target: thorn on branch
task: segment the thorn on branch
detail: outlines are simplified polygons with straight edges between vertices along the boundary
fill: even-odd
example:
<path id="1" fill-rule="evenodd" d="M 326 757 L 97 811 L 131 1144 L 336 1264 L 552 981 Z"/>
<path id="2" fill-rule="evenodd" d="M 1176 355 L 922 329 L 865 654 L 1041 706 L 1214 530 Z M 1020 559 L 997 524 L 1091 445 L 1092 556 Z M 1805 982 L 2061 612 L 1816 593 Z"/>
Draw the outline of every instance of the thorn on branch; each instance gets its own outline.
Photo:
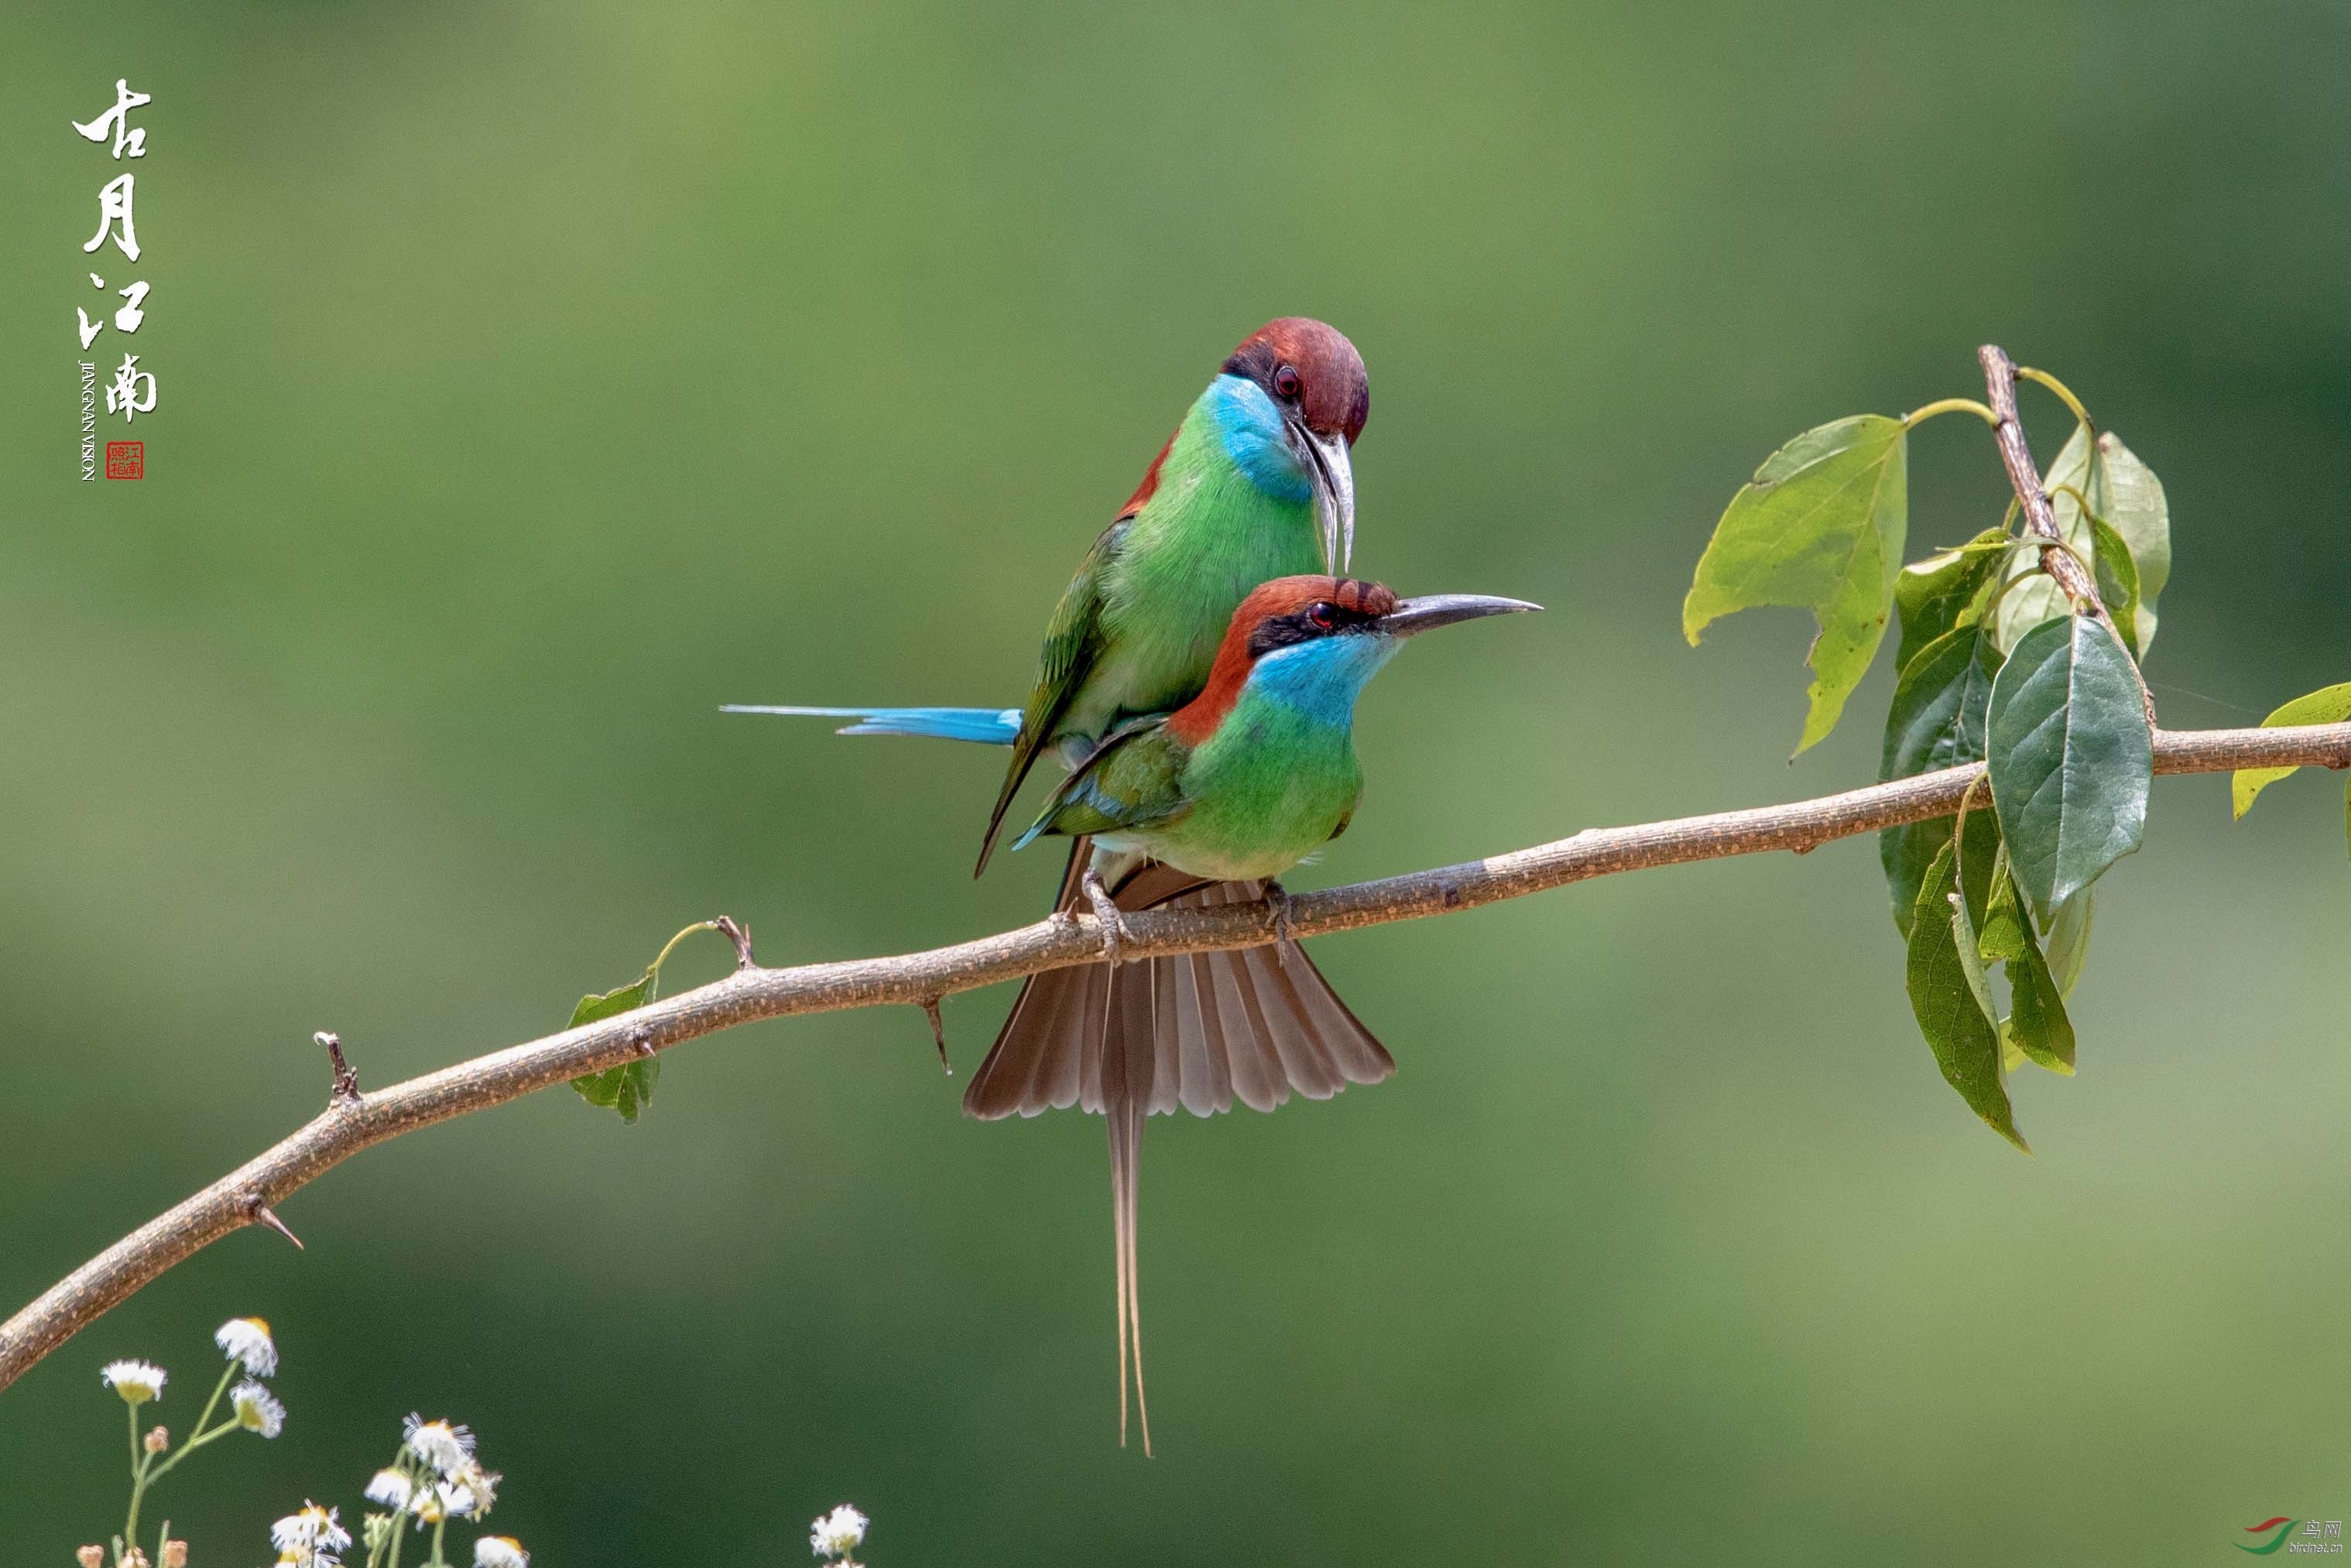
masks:
<path id="1" fill-rule="evenodd" d="M 643 1023 L 632 1027 L 627 1035 L 628 1042 L 639 1057 L 649 1057 L 655 1054 L 651 1030 Z"/>
<path id="2" fill-rule="evenodd" d="M 326 1049 L 330 1058 L 332 1075 L 329 1102 L 329 1109 L 346 1108 L 359 1104 L 361 1097 L 355 1071 L 345 1059 L 339 1035 L 330 1031 L 319 1031 L 314 1034 L 315 1042 Z"/>
<path id="3" fill-rule="evenodd" d="M 932 997 L 924 999 L 920 1004 L 931 1027 L 943 1072 L 952 1077 L 952 1068 L 948 1061 L 941 1008 L 941 998 Z"/>
<path id="4" fill-rule="evenodd" d="M 732 917 L 723 915 L 716 917 L 713 923 L 716 928 L 732 942 L 737 953 L 739 969 L 749 969 L 758 967 L 753 953 L 751 937 L 747 925 L 737 922 Z"/>
<path id="5" fill-rule="evenodd" d="M 299 1249 L 307 1249 L 299 1239 L 285 1224 L 266 1203 L 256 1197 L 248 1207 L 254 1219 L 276 1230 Z"/>

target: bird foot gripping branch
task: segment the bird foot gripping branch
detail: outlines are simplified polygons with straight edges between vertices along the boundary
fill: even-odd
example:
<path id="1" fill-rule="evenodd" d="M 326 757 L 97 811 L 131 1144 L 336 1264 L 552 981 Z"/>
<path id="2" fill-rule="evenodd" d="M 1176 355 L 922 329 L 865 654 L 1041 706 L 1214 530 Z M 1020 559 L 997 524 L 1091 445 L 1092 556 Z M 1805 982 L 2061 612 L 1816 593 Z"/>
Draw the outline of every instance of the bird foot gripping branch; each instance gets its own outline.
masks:
<path id="1" fill-rule="evenodd" d="M 1081 876 L 1081 887 L 1091 906 L 1101 931 L 1102 961 L 1113 968 L 1120 964 L 1124 937 L 1124 925 L 1113 896 L 1103 881 L 1099 869 L 1090 862 Z"/>

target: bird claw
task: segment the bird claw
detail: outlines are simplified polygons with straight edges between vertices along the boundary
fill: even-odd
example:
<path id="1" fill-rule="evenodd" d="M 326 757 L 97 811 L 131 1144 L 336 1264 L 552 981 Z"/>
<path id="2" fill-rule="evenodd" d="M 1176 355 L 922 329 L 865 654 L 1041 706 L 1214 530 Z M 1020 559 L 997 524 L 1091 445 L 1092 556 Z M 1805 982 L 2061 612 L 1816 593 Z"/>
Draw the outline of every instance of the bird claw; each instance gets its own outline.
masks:
<path id="1" fill-rule="evenodd" d="M 1296 946 L 1290 929 L 1290 896 L 1279 879 L 1268 878 L 1263 884 L 1263 897 L 1270 911 L 1276 941 L 1278 959 L 1286 967 Z"/>
<path id="2" fill-rule="evenodd" d="M 1124 934 L 1123 923 L 1113 899 L 1097 871 L 1089 867 L 1081 880 L 1081 888 L 1102 931 L 1102 960 L 1114 968 L 1120 963 Z"/>

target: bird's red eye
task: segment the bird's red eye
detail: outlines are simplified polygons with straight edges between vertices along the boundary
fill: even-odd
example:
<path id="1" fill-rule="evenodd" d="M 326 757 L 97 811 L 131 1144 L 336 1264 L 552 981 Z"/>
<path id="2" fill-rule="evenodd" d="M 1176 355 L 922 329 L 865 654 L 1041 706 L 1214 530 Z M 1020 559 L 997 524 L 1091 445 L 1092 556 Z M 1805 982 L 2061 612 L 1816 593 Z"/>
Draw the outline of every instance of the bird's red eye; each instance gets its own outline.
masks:
<path id="1" fill-rule="evenodd" d="M 1287 400 L 1294 400 L 1299 396 L 1302 382 L 1296 370 L 1289 364 L 1282 364 L 1276 370 L 1273 379 L 1273 387 L 1278 395 Z"/>
<path id="2" fill-rule="evenodd" d="M 1335 625 L 1335 614 L 1333 606 L 1327 602 L 1317 602 L 1308 610 L 1308 619 L 1318 629 L 1328 631 Z"/>

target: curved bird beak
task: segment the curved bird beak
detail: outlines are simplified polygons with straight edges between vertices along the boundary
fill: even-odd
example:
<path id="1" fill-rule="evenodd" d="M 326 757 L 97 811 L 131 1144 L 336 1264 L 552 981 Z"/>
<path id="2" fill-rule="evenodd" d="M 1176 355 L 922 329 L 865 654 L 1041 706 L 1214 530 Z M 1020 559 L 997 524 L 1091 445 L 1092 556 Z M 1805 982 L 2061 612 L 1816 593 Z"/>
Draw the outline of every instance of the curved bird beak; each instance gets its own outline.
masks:
<path id="1" fill-rule="evenodd" d="M 1293 420 L 1289 423 L 1295 444 L 1311 470 L 1317 509 L 1321 520 L 1325 569 L 1333 575 L 1343 574 L 1351 563 L 1355 508 L 1351 457 L 1344 435 L 1323 435 Z"/>
<path id="2" fill-rule="evenodd" d="M 1407 637 L 1431 629 L 1492 615 L 1539 611 L 1542 606 L 1512 599 L 1479 595 L 1443 594 L 1419 597 L 1402 601 L 1395 610 L 1373 623 L 1378 632 L 1394 637 Z"/>

